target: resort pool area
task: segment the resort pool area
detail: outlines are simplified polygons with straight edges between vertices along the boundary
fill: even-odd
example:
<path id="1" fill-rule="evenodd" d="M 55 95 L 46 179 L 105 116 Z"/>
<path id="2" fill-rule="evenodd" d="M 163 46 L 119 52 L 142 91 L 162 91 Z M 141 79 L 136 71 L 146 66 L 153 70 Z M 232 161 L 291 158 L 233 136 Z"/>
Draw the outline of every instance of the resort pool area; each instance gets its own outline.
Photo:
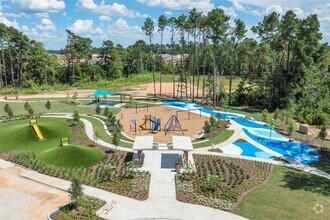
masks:
<path id="1" fill-rule="evenodd" d="M 317 161 L 319 158 L 319 152 L 315 149 L 305 144 L 298 142 L 289 142 L 289 138 L 285 137 L 273 130 L 270 138 L 270 127 L 263 122 L 249 119 L 243 114 L 229 113 L 222 112 L 206 108 L 194 103 L 189 103 L 178 101 L 164 101 L 163 104 L 169 106 L 181 109 L 194 110 L 199 110 L 207 116 L 215 116 L 220 112 L 222 120 L 231 119 L 239 125 L 240 125 L 246 135 L 261 145 L 260 148 L 248 142 L 234 142 L 228 146 L 221 147 L 224 153 L 265 159 L 275 159 L 274 155 L 270 154 L 273 150 L 273 154 L 277 153 L 294 160 L 304 164 L 308 164 Z M 268 148 L 270 153 L 264 151 L 262 148 Z"/>
<path id="2" fill-rule="evenodd" d="M 243 128 L 243 131 L 252 139 L 258 143 L 276 152 L 281 154 L 285 157 L 298 161 L 304 164 L 308 164 L 317 161 L 319 158 L 319 154 L 317 150 L 305 144 L 298 142 L 294 142 L 284 141 L 266 138 L 260 137 L 251 133 L 248 129 Z"/>
<path id="3" fill-rule="evenodd" d="M 115 101 L 101 101 L 99 102 L 93 102 L 88 104 L 88 105 L 93 106 L 97 106 L 99 103 L 100 107 L 112 107 L 120 103 L 121 102 Z"/>

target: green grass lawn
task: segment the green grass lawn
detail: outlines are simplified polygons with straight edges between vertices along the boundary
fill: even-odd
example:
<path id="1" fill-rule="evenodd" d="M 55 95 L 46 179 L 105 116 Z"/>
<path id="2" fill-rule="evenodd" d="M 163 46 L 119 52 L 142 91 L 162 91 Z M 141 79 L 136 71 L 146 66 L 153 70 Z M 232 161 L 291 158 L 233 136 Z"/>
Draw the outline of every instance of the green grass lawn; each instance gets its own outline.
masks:
<path id="1" fill-rule="evenodd" d="M 78 106 L 72 105 L 57 101 L 55 101 L 51 102 L 51 107 L 50 111 L 47 110 L 45 106 L 46 102 L 36 101 L 38 102 L 29 102 L 29 103 L 34 111 L 34 113 L 44 112 L 48 113 L 49 112 L 55 113 L 53 112 L 62 113 L 71 113 L 75 111 L 76 110 L 81 114 L 95 114 L 95 111 L 96 107 L 94 106 L 84 106 L 86 105 Z M 14 113 L 14 115 L 18 115 L 27 114 L 27 112 L 24 108 L 24 103 L 26 102 L 10 102 L 8 103 Z M 4 116 L 7 115 L 4 111 L 5 102 L 0 102 L 0 116 Z M 109 111 L 113 112 L 113 114 L 118 114 L 116 113 L 120 112 L 121 108 L 111 107 L 109 107 Z M 88 99 L 83 103 L 89 103 Z"/>
<path id="2" fill-rule="evenodd" d="M 215 137 L 207 141 L 200 143 L 198 143 L 194 144 L 193 142 L 193 147 L 195 148 L 208 147 L 213 145 L 211 144 L 216 144 L 214 145 L 221 143 L 225 141 L 233 135 L 234 131 L 235 130 L 225 130 Z"/>
<path id="3" fill-rule="evenodd" d="M 273 172 L 272 176 L 267 184 L 249 193 L 242 201 L 234 212 L 236 214 L 252 219 L 266 219 L 279 220 L 288 219 L 293 220 L 295 219 L 300 220 L 304 219 L 315 220 L 327 219 L 330 215 L 330 180 L 311 174 L 305 172 L 279 166 L 275 166 Z M 316 204 L 320 204 L 323 205 L 323 213 L 316 214 L 313 209 Z"/>
<path id="4" fill-rule="evenodd" d="M 96 119 L 92 117 L 81 116 L 81 118 L 83 118 L 91 122 L 93 126 L 94 131 L 97 135 L 98 138 L 106 142 L 111 143 L 112 143 L 112 136 L 109 135 L 105 132 L 103 124 L 97 119 Z M 132 148 L 133 144 L 128 143 L 121 141 L 120 140 L 119 146 L 123 147 Z"/>
<path id="5" fill-rule="evenodd" d="M 98 162 L 103 158 L 103 154 L 99 151 L 90 147 L 78 146 L 60 147 L 60 138 L 69 137 L 72 139 L 86 138 L 86 135 L 73 135 L 67 121 L 62 119 L 38 119 L 39 128 L 41 132 L 46 139 L 45 141 L 40 141 L 33 130 L 29 125 L 28 120 L 24 120 L 0 124 L 0 152 L 16 150 L 21 151 L 30 151 L 34 152 L 39 160 L 48 164 L 63 167 L 88 167 Z"/>

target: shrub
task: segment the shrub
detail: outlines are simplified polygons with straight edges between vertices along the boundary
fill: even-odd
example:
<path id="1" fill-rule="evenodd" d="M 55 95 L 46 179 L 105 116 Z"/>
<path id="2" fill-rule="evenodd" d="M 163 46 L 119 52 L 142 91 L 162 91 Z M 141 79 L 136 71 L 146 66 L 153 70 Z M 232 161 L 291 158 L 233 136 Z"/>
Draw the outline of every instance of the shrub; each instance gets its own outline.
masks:
<path id="1" fill-rule="evenodd" d="M 96 110 L 95 111 L 98 116 L 101 112 L 101 109 L 99 104 L 96 106 Z"/>
<path id="2" fill-rule="evenodd" d="M 5 114 L 6 112 L 7 114 L 10 108 L 9 104 L 7 102 L 4 107 Z"/>
<path id="3" fill-rule="evenodd" d="M 264 109 L 261 113 L 261 120 L 265 122 L 266 122 L 269 114 L 267 109 Z"/>
<path id="4" fill-rule="evenodd" d="M 109 114 L 109 108 L 107 106 L 104 110 L 103 116 L 104 115 L 106 118 Z"/>
<path id="5" fill-rule="evenodd" d="M 51 109 L 51 104 L 49 100 L 48 100 L 45 105 L 46 109 L 49 110 Z"/>

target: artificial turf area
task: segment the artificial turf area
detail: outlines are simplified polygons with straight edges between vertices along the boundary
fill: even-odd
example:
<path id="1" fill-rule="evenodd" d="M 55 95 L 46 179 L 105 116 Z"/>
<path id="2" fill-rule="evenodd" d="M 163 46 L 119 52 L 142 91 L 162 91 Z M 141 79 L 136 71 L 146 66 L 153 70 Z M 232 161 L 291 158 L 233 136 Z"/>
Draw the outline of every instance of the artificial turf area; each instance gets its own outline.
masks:
<path id="1" fill-rule="evenodd" d="M 224 130 L 224 131 L 220 133 L 215 137 L 208 140 L 204 142 L 197 143 L 193 143 L 193 146 L 196 150 L 196 148 L 209 147 L 213 144 L 215 145 L 223 142 L 230 138 L 233 135 L 234 131 L 235 130 Z"/>
<path id="2" fill-rule="evenodd" d="M 314 175 L 309 173 L 284 167 L 276 166 L 275 165 L 272 176 L 267 184 L 249 193 L 242 201 L 234 212 L 234 213 L 250 219 L 267 219 L 278 220 L 287 219 L 294 220 L 292 219 L 303 220 L 301 219 L 316 220 L 327 219 L 330 215 L 330 180 L 325 178 Z"/>
<path id="3" fill-rule="evenodd" d="M 46 140 L 44 141 L 40 141 L 33 130 L 29 125 L 28 120 L 24 120 L 0 124 L 0 152 L 9 151 L 30 151 L 34 152 L 40 161 L 48 164 L 60 167 L 88 167 L 97 163 L 102 160 L 103 154 L 99 151 L 93 148 L 82 146 L 74 146 L 60 147 L 60 138 L 67 137 L 74 139 L 86 138 L 86 135 L 74 135 L 71 133 L 71 129 L 68 122 L 63 119 L 38 119 L 38 126 Z"/>

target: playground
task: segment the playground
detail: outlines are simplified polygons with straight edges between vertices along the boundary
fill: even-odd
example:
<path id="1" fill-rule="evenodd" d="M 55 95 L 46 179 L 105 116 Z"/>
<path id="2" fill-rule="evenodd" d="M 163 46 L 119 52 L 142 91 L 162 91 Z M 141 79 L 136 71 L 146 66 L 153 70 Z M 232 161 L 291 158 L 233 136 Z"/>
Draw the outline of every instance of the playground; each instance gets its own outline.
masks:
<path id="1" fill-rule="evenodd" d="M 154 135 L 154 142 L 172 142 L 172 135 L 182 135 L 191 137 L 191 139 L 194 139 L 201 135 L 201 132 L 205 122 L 208 118 L 202 115 L 200 115 L 198 111 L 190 112 L 187 110 L 182 111 L 174 108 L 163 106 L 154 106 L 156 107 L 144 106 L 146 107 L 130 108 L 125 108 L 117 115 L 117 119 L 119 119 L 124 128 L 123 132 L 132 139 L 137 136 L 150 135 Z M 173 130 L 170 129 L 172 126 Z M 181 125 L 182 131 L 180 128 Z"/>

